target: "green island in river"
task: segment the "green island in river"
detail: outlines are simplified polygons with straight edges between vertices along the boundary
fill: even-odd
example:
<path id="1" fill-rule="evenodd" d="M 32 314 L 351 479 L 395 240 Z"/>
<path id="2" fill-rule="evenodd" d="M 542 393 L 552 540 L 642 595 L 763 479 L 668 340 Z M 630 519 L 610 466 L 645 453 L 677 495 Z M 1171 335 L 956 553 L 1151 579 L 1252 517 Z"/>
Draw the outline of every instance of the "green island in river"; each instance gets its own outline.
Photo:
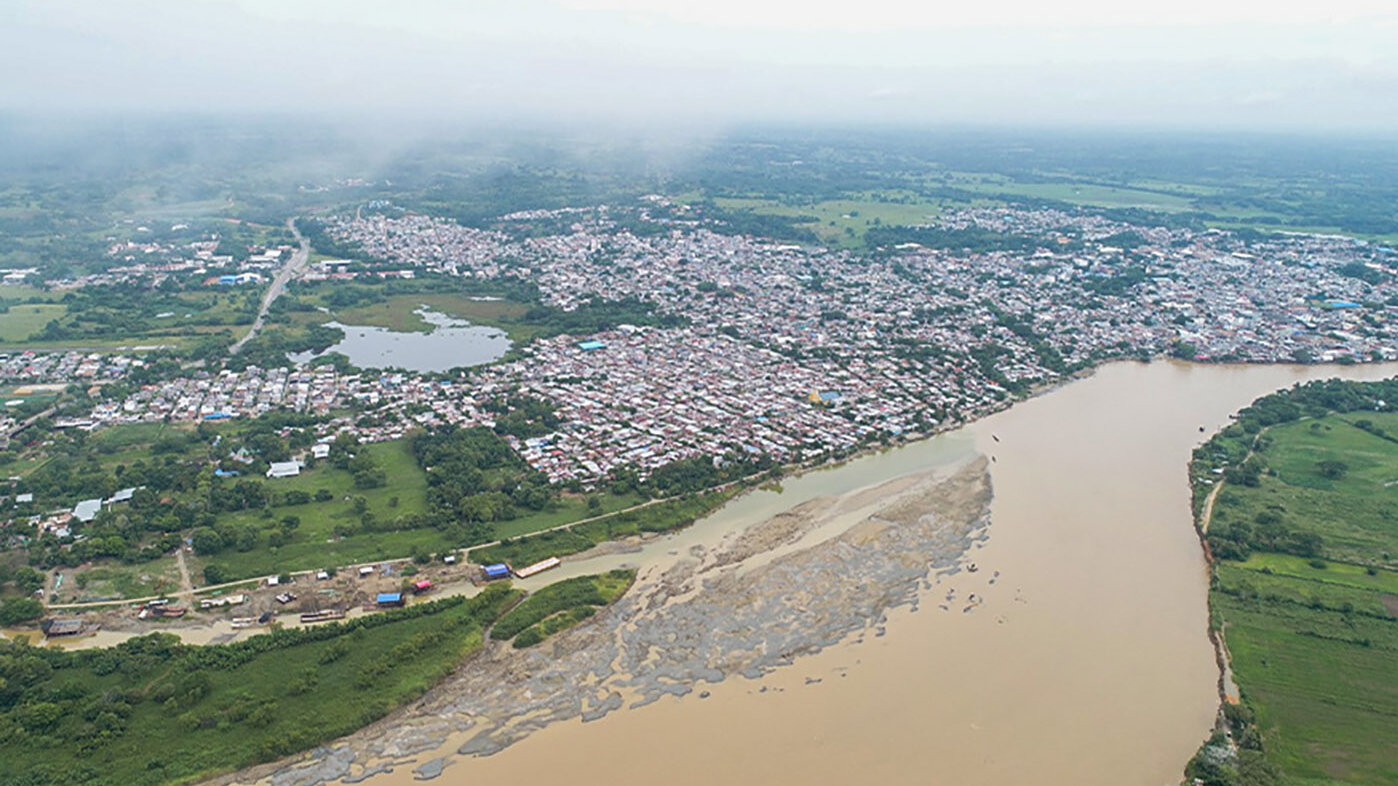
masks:
<path id="1" fill-rule="evenodd" d="M 1188 778 L 1208 786 L 1238 784 L 1398 784 L 1398 740 L 1393 736 L 1398 709 L 1398 579 L 1394 555 L 1398 553 L 1398 381 L 1354 382 L 1331 380 L 1301 385 L 1263 397 L 1239 413 L 1234 422 L 1196 450 L 1190 468 L 1196 516 L 1213 565 L 1210 598 L 1212 632 L 1232 673 L 1224 678 L 1224 702 L 1217 731 L 1189 764 Z"/>

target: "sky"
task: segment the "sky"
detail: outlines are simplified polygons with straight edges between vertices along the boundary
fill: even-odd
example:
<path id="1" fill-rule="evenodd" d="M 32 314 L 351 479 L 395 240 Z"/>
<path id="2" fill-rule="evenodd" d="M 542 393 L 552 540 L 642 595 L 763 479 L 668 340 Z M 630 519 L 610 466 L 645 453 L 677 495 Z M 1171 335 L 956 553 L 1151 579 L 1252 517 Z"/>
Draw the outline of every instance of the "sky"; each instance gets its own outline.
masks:
<path id="1" fill-rule="evenodd" d="M 0 110 L 15 112 L 87 111 L 293 113 L 413 121 L 590 123 L 715 128 L 738 123 L 902 123 L 1193 128 L 1398 134 L 1398 8 L 1392 0 L 1172 0 L 1168 3 L 1085 0 L 978 0 L 960 3 L 893 0 L 278 0 L 5 0 L 0 16 Z"/>

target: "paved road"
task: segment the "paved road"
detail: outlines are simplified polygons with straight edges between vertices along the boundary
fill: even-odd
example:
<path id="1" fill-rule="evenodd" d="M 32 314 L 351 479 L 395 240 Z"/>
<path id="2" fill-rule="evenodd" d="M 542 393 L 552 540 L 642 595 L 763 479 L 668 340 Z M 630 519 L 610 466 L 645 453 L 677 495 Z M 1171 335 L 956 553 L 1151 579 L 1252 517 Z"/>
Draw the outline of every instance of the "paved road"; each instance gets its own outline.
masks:
<path id="1" fill-rule="evenodd" d="M 14 427 L 4 434 L 4 442 L 8 442 L 39 419 L 51 415 L 55 411 L 55 407 L 50 407 L 20 422 Z"/>
<path id="2" fill-rule="evenodd" d="M 280 295 L 289 281 L 304 270 L 308 264 L 310 249 L 309 241 L 298 232 L 294 218 L 287 220 L 286 224 L 299 243 L 299 248 L 293 254 L 290 260 L 276 273 L 263 298 L 259 312 L 248 333 L 230 347 L 230 354 L 237 354 L 247 342 L 253 338 L 262 329 L 270 306 Z"/>

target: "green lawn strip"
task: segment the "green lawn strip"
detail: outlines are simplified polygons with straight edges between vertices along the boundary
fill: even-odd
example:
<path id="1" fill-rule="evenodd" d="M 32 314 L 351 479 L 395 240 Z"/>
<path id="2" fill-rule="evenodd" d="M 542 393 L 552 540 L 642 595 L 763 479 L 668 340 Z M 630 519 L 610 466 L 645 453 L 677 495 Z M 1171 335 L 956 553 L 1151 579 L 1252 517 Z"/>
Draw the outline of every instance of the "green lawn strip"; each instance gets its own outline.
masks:
<path id="1" fill-rule="evenodd" d="M 1388 617 L 1390 612 L 1383 602 L 1384 593 L 1366 588 L 1274 573 L 1240 567 L 1238 563 L 1224 562 L 1218 565 L 1218 591 L 1242 597 L 1254 597 L 1332 610 Z"/>
<path id="2" fill-rule="evenodd" d="M 114 648 L 70 652 L 23 650 L 7 643 L 0 664 L 8 677 L 28 675 L 24 681 L 7 680 L 0 708 L 0 784 L 153 784 L 190 781 L 284 756 L 348 734 L 425 692 L 482 644 L 482 632 L 518 594 L 501 584 L 472 599 L 450 598 L 324 626 L 280 630 L 230 645 L 181 646 L 173 636 L 144 636 Z"/>
<path id="3" fill-rule="evenodd" d="M 100 452 L 106 449 L 117 449 L 135 446 L 148 446 L 158 441 L 169 432 L 188 433 L 193 431 L 193 427 L 156 423 L 115 424 L 95 431 L 87 438 L 88 443 L 98 448 Z"/>
<path id="4" fill-rule="evenodd" d="M 515 639 L 514 646 L 520 648 L 530 646 L 593 615 L 597 608 L 613 603 L 629 587 L 636 575 L 634 570 L 614 570 L 604 574 L 576 577 L 549 585 L 530 595 L 501 618 L 490 631 L 491 638 L 497 640 Z"/>
<path id="5" fill-rule="evenodd" d="M 607 493 L 598 495 L 600 507 L 594 510 L 589 508 L 581 499 L 565 497 L 559 500 L 549 509 L 529 513 L 510 520 L 495 522 L 493 526 L 496 537 L 500 539 L 517 538 L 574 521 L 611 513 L 640 504 L 645 501 L 641 495 L 633 493 L 618 495 Z"/>
<path id="6" fill-rule="evenodd" d="M 1315 560 L 1290 555 L 1266 553 L 1256 553 L 1242 563 L 1223 563 L 1231 569 L 1262 572 L 1323 584 L 1346 586 L 1368 591 L 1398 594 L 1398 572 L 1377 569 L 1335 561 L 1321 560 L 1319 568 L 1312 564 Z"/>
<path id="7" fill-rule="evenodd" d="M 600 543 L 648 532 L 663 532 L 684 527 L 726 502 L 735 493 L 730 490 L 691 495 L 661 502 L 640 509 L 623 512 L 565 530 L 546 532 L 510 540 L 472 553 L 472 560 L 484 564 L 505 562 L 518 567 L 523 567 L 553 556 L 565 556 L 587 550 Z"/>

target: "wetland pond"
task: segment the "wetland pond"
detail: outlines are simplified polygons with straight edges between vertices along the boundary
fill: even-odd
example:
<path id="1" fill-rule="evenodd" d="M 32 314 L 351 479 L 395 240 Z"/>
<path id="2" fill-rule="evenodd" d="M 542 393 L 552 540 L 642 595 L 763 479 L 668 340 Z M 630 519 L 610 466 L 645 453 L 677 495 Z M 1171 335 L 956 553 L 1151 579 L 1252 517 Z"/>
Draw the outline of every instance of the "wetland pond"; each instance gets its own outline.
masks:
<path id="1" fill-rule="evenodd" d="M 512 346 L 505 332 L 493 327 L 481 326 L 421 307 L 414 312 L 433 327 L 429 332 L 400 332 L 381 327 L 348 325 L 332 322 L 326 324 L 344 331 L 345 338 L 320 353 L 307 352 L 290 354 L 288 358 L 297 363 L 304 363 L 328 353 L 344 354 L 352 364 L 361 368 L 401 368 L 416 372 L 441 372 L 455 368 L 481 365 L 501 358 Z"/>

